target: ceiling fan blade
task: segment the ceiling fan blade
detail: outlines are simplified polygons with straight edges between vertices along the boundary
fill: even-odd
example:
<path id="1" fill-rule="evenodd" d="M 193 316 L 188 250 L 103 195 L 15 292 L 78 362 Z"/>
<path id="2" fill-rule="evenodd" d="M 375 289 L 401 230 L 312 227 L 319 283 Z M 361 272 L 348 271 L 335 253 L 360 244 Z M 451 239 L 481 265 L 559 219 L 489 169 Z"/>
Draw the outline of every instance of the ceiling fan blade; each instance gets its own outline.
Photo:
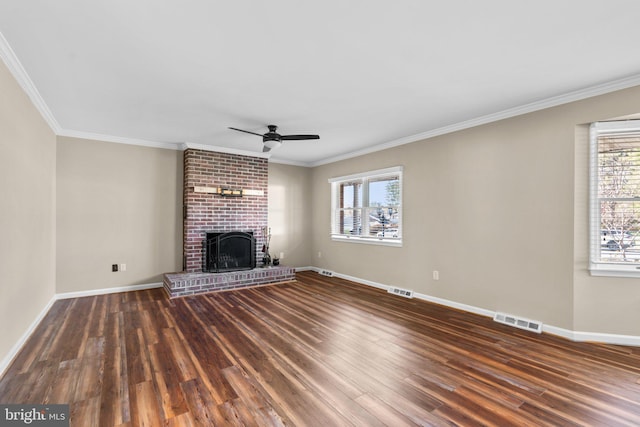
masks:
<path id="1" fill-rule="evenodd" d="M 263 134 L 259 134 L 254 132 L 244 130 L 232 127 L 228 127 L 229 129 L 238 131 L 254 135 L 258 136 L 263 137 Z"/>
<path id="2" fill-rule="evenodd" d="M 281 140 L 305 140 L 320 139 L 319 135 L 281 135 Z"/>

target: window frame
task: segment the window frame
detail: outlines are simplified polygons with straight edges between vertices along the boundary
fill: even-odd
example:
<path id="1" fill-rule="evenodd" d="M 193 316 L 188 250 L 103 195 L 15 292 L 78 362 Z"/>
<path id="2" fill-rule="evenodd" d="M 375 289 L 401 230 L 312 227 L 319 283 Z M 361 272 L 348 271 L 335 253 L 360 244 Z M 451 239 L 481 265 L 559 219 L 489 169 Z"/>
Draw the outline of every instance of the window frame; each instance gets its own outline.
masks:
<path id="1" fill-rule="evenodd" d="M 640 134 L 640 120 L 622 120 L 616 121 L 595 122 L 591 124 L 589 135 L 590 152 L 589 166 L 589 271 L 592 276 L 631 277 L 640 278 L 640 262 L 608 262 L 601 259 L 601 226 L 599 187 L 599 146 L 598 137 L 607 135 Z M 620 197 L 620 202 L 640 200 L 640 198 L 629 198 Z"/>
<path id="2" fill-rule="evenodd" d="M 397 166 L 388 168 L 364 172 L 352 175 L 330 178 L 328 181 L 331 187 L 331 216 L 330 233 L 332 241 L 402 247 L 403 241 L 403 166 Z M 368 205 L 369 203 L 369 182 L 381 179 L 398 176 L 399 194 L 399 202 L 397 206 L 398 224 L 398 237 L 374 237 L 368 235 L 369 227 L 369 219 L 366 211 L 372 207 Z M 362 186 L 362 197 L 361 206 L 352 208 L 356 210 L 360 209 L 363 235 L 352 235 L 337 233 L 337 214 L 340 209 L 339 205 L 340 193 L 340 185 L 349 182 L 359 182 Z"/>

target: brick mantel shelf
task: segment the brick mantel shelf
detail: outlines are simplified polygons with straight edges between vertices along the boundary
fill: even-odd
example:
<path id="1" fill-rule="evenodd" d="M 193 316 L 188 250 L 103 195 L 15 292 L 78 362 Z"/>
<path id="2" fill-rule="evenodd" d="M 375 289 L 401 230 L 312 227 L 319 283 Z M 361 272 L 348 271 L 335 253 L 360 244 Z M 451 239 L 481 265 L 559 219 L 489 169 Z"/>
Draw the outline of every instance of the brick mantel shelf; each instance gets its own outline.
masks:
<path id="1" fill-rule="evenodd" d="M 223 187 L 214 187 L 194 186 L 193 189 L 194 193 L 219 194 L 217 195 L 223 194 Z M 261 197 L 265 196 L 264 191 L 256 189 L 242 189 L 242 196 L 261 196 Z"/>

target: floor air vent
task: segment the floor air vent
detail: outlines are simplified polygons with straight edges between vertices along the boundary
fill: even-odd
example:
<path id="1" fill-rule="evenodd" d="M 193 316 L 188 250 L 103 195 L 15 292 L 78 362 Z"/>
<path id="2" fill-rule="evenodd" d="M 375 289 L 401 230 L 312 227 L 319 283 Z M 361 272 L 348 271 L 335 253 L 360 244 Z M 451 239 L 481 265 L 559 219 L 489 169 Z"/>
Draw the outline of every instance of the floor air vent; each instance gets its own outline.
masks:
<path id="1" fill-rule="evenodd" d="M 413 291 L 399 288 L 395 288 L 393 287 L 388 289 L 388 293 L 401 296 L 407 298 L 413 298 Z"/>
<path id="2" fill-rule="evenodd" d="M 334 276 L 334 275 L 333 271 L 325 270 L 320 270 L 319 273 L 320 274 L 324 276 L 326 276 L 330 277 Z"/>
<path id="3" fill-rule="evenodd" d="M 538 333 L 542 333 L 542 323 L 540 322 L 531 320 L 502 313 L 496 313 L 494 316 L 494 321 L 518 328 Z"/>

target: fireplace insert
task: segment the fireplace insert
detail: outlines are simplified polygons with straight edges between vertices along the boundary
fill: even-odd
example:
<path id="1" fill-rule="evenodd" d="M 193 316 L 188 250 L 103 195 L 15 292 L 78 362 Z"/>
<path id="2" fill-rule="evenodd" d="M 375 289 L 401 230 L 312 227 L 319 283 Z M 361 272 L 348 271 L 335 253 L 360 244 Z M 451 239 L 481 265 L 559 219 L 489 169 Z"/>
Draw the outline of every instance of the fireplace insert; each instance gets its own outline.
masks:
<path id="1" fill-rule="evenodd" d="M 256 267 L 256 242 L 252 232 L 234 231 L 230 232 L 207 232 L 205 242 L 205 259 L 204 272 L 218 272 L 244 270 L 249 270 Z"/>

